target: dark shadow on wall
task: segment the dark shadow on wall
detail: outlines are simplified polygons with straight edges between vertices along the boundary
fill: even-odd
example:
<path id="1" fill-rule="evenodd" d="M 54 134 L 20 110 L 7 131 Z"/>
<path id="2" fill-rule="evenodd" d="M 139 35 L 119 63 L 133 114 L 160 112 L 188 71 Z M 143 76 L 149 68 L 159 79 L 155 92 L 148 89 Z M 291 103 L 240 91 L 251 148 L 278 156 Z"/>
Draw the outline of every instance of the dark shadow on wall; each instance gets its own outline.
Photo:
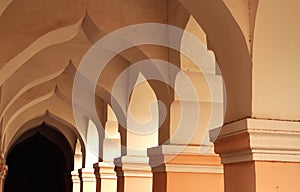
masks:
<path id="1" fill-rule="evenodd" d="M 73 158 L 64 156 L 66 153 L 57 145 L 46 137 L 44 136 L 36 129 L 34 134 L 14 146 L 9 153 L 6 161 L 9 169 L 5 184 L 4 192 L 72 192 L 72 186 L 70 181 L 70 172 L 67 168 L 67 162 L 66 158 Z"/>

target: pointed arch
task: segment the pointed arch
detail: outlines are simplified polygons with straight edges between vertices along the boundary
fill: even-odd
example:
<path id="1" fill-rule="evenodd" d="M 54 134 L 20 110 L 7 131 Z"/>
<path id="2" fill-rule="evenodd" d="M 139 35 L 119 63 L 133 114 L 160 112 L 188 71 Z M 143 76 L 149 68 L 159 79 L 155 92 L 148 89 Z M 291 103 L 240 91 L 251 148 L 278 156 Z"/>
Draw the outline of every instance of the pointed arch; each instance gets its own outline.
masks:
<path id="1" fill-rule="evenodd" d="M 38 127 L 44 123 L 45 124 L 51 127 L 65 136 L 67 140 L 73 151 L 75 151 L 75 142 L 78 140 L 81 147 L 82 153 L 85 153 L 85 148 L 83 140 L 80 135 L 78 131 L 74 125 L 73 125 L 53 114 L 52 114 L 48 111 L 47 111 L 42 115 L 37 117 L 29 120 L 19 127 L 18 127 L 16 132 L 12 136 L 9 132 L 4 133 L 6 138 L 8 138 L 8 140 L 3 142 L 4 146 L 4 152 L 5 156 L 6 156 L 8 152 L 21 136 L 32 129 L 36 127 Z"/>

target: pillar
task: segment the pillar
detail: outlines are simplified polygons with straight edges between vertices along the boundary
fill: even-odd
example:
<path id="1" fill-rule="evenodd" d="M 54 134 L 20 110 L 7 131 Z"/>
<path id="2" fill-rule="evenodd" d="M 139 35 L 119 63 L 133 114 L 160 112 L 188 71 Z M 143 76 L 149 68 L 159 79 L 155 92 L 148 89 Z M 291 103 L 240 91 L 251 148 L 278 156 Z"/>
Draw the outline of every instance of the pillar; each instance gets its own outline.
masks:
<path id="1" fill-rule="evenodd" d="M 95 173 L 96 177 L 96 183 L 97 181 L 96 187 L 96 191 L 99 192 L 116 192 L 117 190 L 117 176 L 115 170 L 114 171 L 115 167 L 114 164 L 111 164 L 103 162 L 99 162 L 99 163 L 94 164 Z"/>
<path id="2" fill-rule="evenodd" d="M 218 137 L 215 143 L 216 147 L 216 152 L 220 154 L 224 166 L 225 188 L 225 192 L 265 192 L 284 191 L 295 192 L 299 191 L 300 186 L 299 182 L 300 174 L 300 122 L 273 120 L 247 118 L 225 125 L 217 136 L 212 130 L 211 137 Z"/>
<path id="3" fill-rule="evenodd" d="M 83 165 L 83 161 L 81 149 L 81 145 L 79 140 L 77 140 L 76 143 L 74 158 L 74 171 L 71 172 L 71 176 L 73 185 L 73 192 L 81 192 L 81 183 L 80 179 L 79 170 Z"/>
<path id="4" fill-rule="evenodd" d="M 79 170 L 79 178 L 80 176 L 81 185 L 80 189 L 83 190 L 80 192 L 96 192 L 96 177 L 94 173 L 94 169 L 84 168 L 80 169 Z"/>
<path id="5" fill-rule="evenodd" d="M 127 110 L 126 119 L 126 128 L 119 127 L 119 130 L 121 134 L 121 143 L 127 147 L 122 148 L 122 157 L 118 158 L 114 161 L 118 178 L 118 183 L 117 192 L 152 192 L 152 175 L 151 168 L 149 164 L 149 158 L 147 155 L 147 149 L 158 145 L 159 111 L 159 107 L 156 95 L 154 91 L 142 73 L 139 73 L 137 77 L 133 76 L 129 77 L 129 82 L 134 83 L 134 88 L 131 95 Z M 150 113 L 148 112 L 151 107 Z"/>
<path id="6" fill-rule="evenodd" d="M 115 160 L 117 176 L 118 176 L 118 185 L 117 192 L 152 192 L 152 175 L 151 168 L 149 164 L 149 159 L 148 157 L 140 156 L 122 156 L 122 157 Z"/>
<path id="7" fill-rule="evenodd" d="M 115 171 L 114 159 L 121 156 L 121 154 L 120 133 L 118 131 L 118 123 L 114 113 L 111 108 L 107 106 L 107 119 L 105 126 L 105 133 L 103 141 L 102 157 L 102 161 L 95 164 L 94 163 L 94 168 L 97 182 L 96 183 L 97 192 L 116 192 L 117 190 L 117 175 Z"/>
<path id="8" fill-rule="evenodd" d="M 73 171 L 71 172 L 73 187 L 73 192 L 81 192 L 81 188 L 79 187 L 81 187 L 81 183 L 79 174 L 78 169 L 77 171 Z"/>
<path id="9" fill-rule="evenodd" d="M 170 126 L 164 128 L 169 130 L 169 137 L 166 142 L 158 147 L 148 149 L 148 154 L 153 174 L 153 192 L 176 192 L 182 191 L 197 192 L 201 191 L 212 192 L 224 192 L 223 173 L 223 168 L 220 157 L 213 152 L 213 143 L 209 143 L 209 130 L 219 127 L 223 124 L 223 97 L 222 78 L 212 72 L 203 73 L 194 71 L 193 72 L 183 71 L 177 75 L 175 85 L 177 93 L 174 100 L 171 105 L 170 110 Z"/>

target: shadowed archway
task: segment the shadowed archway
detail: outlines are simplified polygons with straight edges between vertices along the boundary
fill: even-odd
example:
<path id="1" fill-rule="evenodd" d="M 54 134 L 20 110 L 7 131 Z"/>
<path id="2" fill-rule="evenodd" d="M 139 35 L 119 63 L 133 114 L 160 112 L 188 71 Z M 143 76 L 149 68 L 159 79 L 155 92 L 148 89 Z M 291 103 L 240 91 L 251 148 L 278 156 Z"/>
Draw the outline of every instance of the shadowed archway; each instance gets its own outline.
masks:
<path id="1" fill-rule="evenodd" d="M 71 178 L 70 173 L 73 167 L 72 150 L 63 135 L 53 129 L 46 126 L 45 124 L 40 127 L 32 130 L 21 136 L 19 140 L 11 149 L 7 158 L 7 164 L 9 169 L 4 190 L 6 192 L 72 192 Z"/>

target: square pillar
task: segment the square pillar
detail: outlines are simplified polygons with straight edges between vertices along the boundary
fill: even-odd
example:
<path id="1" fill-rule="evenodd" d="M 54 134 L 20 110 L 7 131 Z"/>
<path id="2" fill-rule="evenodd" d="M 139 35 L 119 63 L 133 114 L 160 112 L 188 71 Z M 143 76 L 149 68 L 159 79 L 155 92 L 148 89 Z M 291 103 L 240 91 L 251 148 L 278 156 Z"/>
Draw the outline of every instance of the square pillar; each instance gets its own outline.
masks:
<path id="1" fill-rule="evenodd" d="M 153 177 L 149 163 L 149 159 L 148 157 L 140 156 L 124 156 L 115 160 L 116 170 L 118 178 L 118 184 L 117 191 L 120 192 L 152 192 L 152 177 Z"/>
<path id="2" fill-rule="evenodd" d="M 115 167 L 112 163 L 100 162 L 95 164 L 94 163 L 94 168 L 97 182 L 96 187 L 96 191 L 99 192 L 116 192 L 117 190 L 117 176 L 115 171 Z"/>
<path id="3" fill-rule="evenodd" d="M 73 171 L 71 172 L 73 185 L 73 192 L 81 192 L 80 188 L 81 184 L 81 183 L 78 170 L 77 171 Z"/>
<path id="4" fill-rule="evenodd" d="M 300 187 L 299 179 L 300 177 L 300 122 L 258 119 L 247 118 L 242 120 L 225 125 L 219 134 L 211 130 L 211 137 L 217 137 L 215 144 L 215 150 L 221 157 L 223 165 L 224 163 L 225 192 L 270 192 L 279 191 L 298 192 Z"/>
<path id="5" fill-rule="evenodd" d="M 96 192 L 96 177 L 94 171 L 94 169 L 86 168 L 81 168 L 83 169 L 79 169 L 79 173 L 81 184 L 81 188 L 80 186 L 81 192 Z"/>
<path id="6" fill-rule="evenodd" d="M 153 175 L 153 192 L 183 192 L 181 191 L 196 192 L 202 191 L 209 192 L 223 192 L 224 187 L 223 180 L 223 167 L 218 156 L 214 154 L 201 155 L 199 154 L 200 150 L 200 146 L 190 146 L 168 145 L 164 145 L 154 148 L 148 149 L 148 154 L 150 158 L 150 163 L 152 167 Z"/>

